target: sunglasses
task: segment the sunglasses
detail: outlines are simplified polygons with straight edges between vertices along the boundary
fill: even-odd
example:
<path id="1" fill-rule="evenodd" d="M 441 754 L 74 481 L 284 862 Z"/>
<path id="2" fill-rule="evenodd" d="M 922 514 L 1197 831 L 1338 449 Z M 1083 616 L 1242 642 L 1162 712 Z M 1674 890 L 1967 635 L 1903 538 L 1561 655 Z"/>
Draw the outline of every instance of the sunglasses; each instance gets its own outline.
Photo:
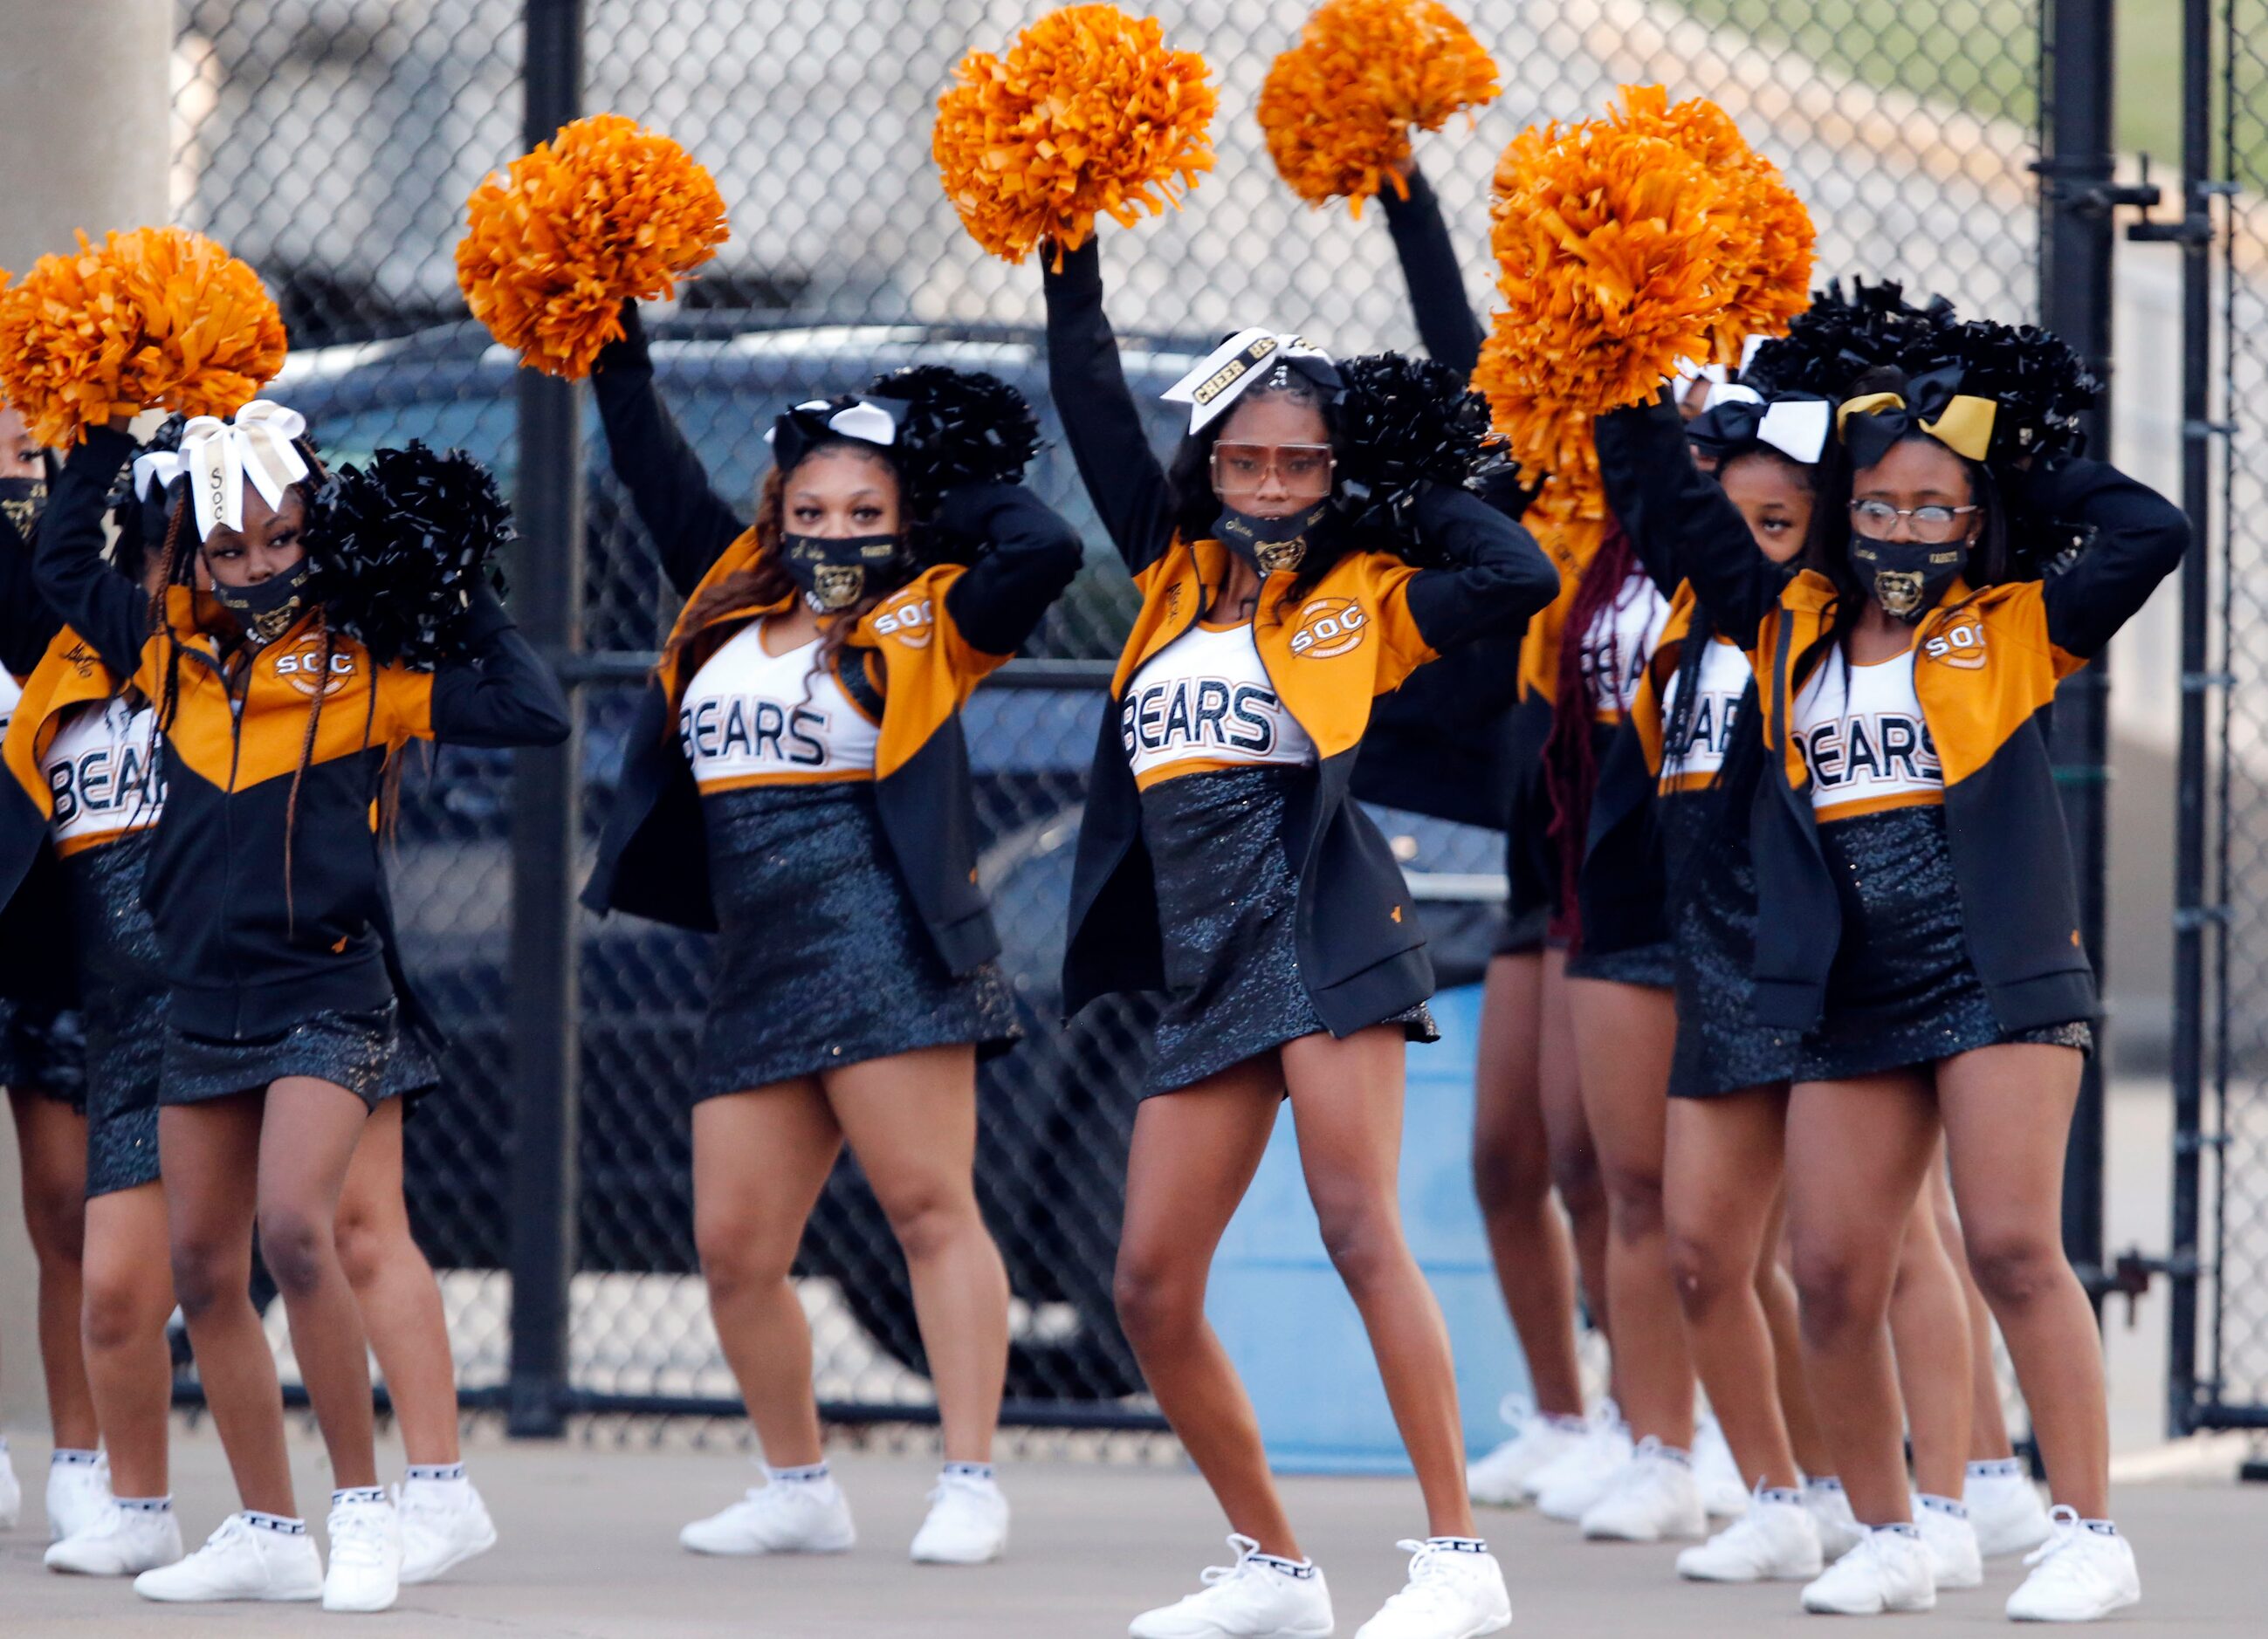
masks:
<path id="1" fill-rule="evenodd" d="M 1249 493 L 1260 489 L 1272 474 L 1285 489 L 1294 494 L 1322 494 L 1330 488 L 1336 460 L 1330 445 L 1305 444 L 1273 445 L 1222 442 L 1215 445 L 1211 459 L 1211 474 L 1216 489 L 1222 493 Z"/>

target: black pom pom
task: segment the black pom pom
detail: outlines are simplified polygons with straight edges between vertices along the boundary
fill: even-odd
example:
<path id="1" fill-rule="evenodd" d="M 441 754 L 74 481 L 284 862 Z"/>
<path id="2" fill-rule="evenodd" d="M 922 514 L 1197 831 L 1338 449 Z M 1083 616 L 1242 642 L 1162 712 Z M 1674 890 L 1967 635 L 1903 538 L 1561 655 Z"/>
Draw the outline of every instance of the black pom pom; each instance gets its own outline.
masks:
<path id="1" fill-rule="evenodd" d="M 905 367 L 874 379 L 865 396 L 902 401 L 906 407 L 898 429 L 897 459 L 908 484 L 912 512 L 919 518 L 932 518 L 946 491 L 966 482 L 1018 482 L 1040 445 L 1038 422 L 1020 391 L 989 373 L 957 371 L 936 364 Z"/>
<path id="2" fill-rule="evenodd" d="M 514 535 L 511 514 L 487 469 L 460 450 L 438 455 L 419 441 L 404 448 L 377 451 L 367 471 L 350 464 L 331 474 L 320 487 L 309 514 L 306 540 L 313 567 L 310 589 L 333 625 L 363 643 L 376 662 L 429 670 L 457 650 L 474 592 L 483 578 L 501 593 L 504 584 L 497 558 Z"/>
<path id="3" fill-rule="evenodd" d="M 1454 368 L 1438 361 L 1389 352 L 1357 357 L 1339 364 L 1343 387 L 1337 402 L 1340 492 L 1357 525 L 1407 534 L 1407 507 L 1422 481 L 1460 487 L 1503 459 L 1502 441 L 1492 433 L 1487 402 Z"/>
<path id="4" fill-rule="evenodd" d="M 1988 459 L 1996 464 L 2081 452 L 2085 442 L 2079 417 L 2094 403 L 2102 384 L 2088 369 L 2078 353 L 2054 334 L 2031 326 L 2014 327 L 1977 320 L 1954 327 L 1946 337 L 1936 364 L 1960 365 L 1962 393 L 1994 400 L 1998 406 Z"/>
<path id="5" fill-rule="evenodd" d="M 1837 280 L 1814 294 L 1812 305 L 1792 321 L 1787 335 L 1764 342 L 1741 372 L 1741 381 L 1769 395 L 1800 391 L 1837 401 L 1850 396 L 1852 383 L 1870 370 L 1891 365 L 1917 374 L 1940 356 L 1945 336 L 1956 327 L 1953 309 L 1942 298 L 1934 298 L 1918 308 L 1904 300 L 1903 286 L 1894 280 L 1872 284 L 1854 276 L 1848 298 Z"/>

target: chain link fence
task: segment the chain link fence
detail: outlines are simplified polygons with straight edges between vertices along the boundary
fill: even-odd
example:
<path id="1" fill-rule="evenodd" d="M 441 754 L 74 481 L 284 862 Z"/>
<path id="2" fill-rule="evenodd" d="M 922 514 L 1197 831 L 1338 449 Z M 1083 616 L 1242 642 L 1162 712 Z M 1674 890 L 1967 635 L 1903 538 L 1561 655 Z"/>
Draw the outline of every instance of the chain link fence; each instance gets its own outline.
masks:
<path id="1" fill-rule="evenodd" d="M 1140 1416 L 1140 1382 L 1108 1305 L 1125 1148 L 1147 1034 L 1139 1003 L 1110 1003 L 1062 1027 L 1057 988 L 1071 855 L 1106 676 L 1134 601 L 1079 488 L 1047 401 L 1037 272 L 982 256 L 942 196 L 928 154 L 933 106 L 964 48 L 1000 47 L 1038 6 L 954 0 L 588 0 L 583 107 L 626 114 L 674 136 L 713 172 L 733 213 L 733 239 L 674 310 L 652 314 L 661 387 L 725 493 L 752 496 L 765 458 L 760 433 L 778 408 L 917 358 L 987 368 L 1019 385 L 1051 432 L 1032 481 L 1086 534 L 1089 567 L 1033 644 L 968 710 L 983 860 L 1028 1040 L 984 1072 L 980 1189 L 1017 1294 L 1012 1409 L 1035 1422 Z M 180 6 L 174 76 L 176 215 L 254 261 L 284 302 L 296 353 L 276 393 L 304 411 L 326 449 L 348 459 L 412 437 L 469 449 L 517 486 L 513 366 L 464 315 L 450 261 L 468 193 L 522 149 L 520 0 L 193 0 Z M 1576 0 L 1558 7 L 1452 0 L 1498 62 L 1505 91 L 1474 120 L 1419 142 L 1484 312 L 1488 183 L 1497 153 L 1524 124 L 1595 113 L 1624 81 L 1716 98 L 1786 173 L 1818 219 L 1820 273 L 1891 276 L 2007 321 L 2034 315 L 2039 237 L 2032 175 L 2041 51 L 2037 0 Z M 730 1410 L 733 1389 L 710 1324 L 691 1240 L 685 1100 L 708 966 L 703 940 L 623 917 L 581 929 L 578 1263 L 571 1294 L 570 1385 L 582 1404 Z M 1257 321 L 1303 331 L 1344 354 L 1417 343 L 1383 223 L 1306 209 L 1273 176 L 1254 114 L 1263 76 L 1306 18 L 1306 0 L 1192 0 L 1160 7 L 1170 42 L 1204 52 L 1221 91 L 1217 167 L 1181 213 L 1104 238 L 1113 307 L 1139 388 L 1160 388 L 1223 332 Z M 394 878 L 405 956 L 450 1033 L 450 1089 L 409 1124 L 409 1184 L 417 1232 L 443 1274 L 464 1385 L 475 1397 L 504 1381 L 510 1274 L 509 759 L 452 749 L 409 788 Z M 844 1417 L 918 1416 L 930 1400 L 900 1255 L 848 1161 L 820 1204 L 801 1264 L 823 1400 Z M 582 677 L 585 846 L 605 810 L 641 670 L 675 611 L 590 417 Z M 1388 812 L 1384 823 L 1414 872 L 1470 876 L 1498 870 L 1500 843 L 1485 834 Z M 1484 951 L 1486 908 L 1436 905 L 1437 945 Z"/>

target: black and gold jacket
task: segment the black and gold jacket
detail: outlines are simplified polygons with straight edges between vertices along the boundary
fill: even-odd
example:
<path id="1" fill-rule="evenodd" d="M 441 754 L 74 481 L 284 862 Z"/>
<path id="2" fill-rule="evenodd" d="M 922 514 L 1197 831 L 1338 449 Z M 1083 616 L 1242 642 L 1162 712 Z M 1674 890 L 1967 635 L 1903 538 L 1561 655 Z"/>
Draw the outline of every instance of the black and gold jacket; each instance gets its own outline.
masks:
<path id="1" fill-rule="evenodd" d="M 325 666 L 326 640 L 313 610 L 281 637 L 256 650 L 232 649 L 210 628 L 210 605 L 185 587 L 172 587 L 156 631 L 144 590 L 103 562 L 102 501 L 135 445 L 125 434 L 97 428 L 68 460 L 39 533 L 34 567 L 46 599 L 86 643 L 88 664 L 156 702 L 175 702 L 163 736 L 169 797 L 155 831 L 143 891 L 166 963 L 171 1025 L 191 1033 L 232 1040 L 273 1035 L 320 1011 L 374 1011 L 395 995 L 386 878 L 371 818 L 387 763 L 415 739 L 491 746 L 559 744 L 569 734 L 568 708 L 556 683 L 493 597 L 484 592 L 468 627 L 464 657 L 430 673 L 375 665 L 360 644 L 337 635 Z M 18 837 L 45 834 L 52 803 L 37 757 L 54 719 L 26 712 L 11 737 L 0 791 L 0 859 L 26 856 Z M 302 775 L 302 754 L 318 690 L 323 706 Z"/>

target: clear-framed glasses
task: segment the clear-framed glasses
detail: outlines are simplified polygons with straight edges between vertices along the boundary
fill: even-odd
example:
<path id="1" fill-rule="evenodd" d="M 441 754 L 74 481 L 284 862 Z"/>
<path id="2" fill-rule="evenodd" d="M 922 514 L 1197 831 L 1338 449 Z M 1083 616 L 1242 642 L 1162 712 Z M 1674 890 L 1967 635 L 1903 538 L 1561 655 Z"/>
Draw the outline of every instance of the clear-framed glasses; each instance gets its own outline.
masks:
<path id="1" fill-rule="evenodd" d="M 1934 504 L 1901 510 L 1878 499 L 1851 502 L 1850 513 L 1864 533 L 1880 538 L 1888 538 L 1902 519 L 1911 525 L 1911 539 L 1922 543 L 1940 543 L 1953 540 L 1965 526 L 1963 519 L 1984 510 L 1978 505 L 1948 506 Z"/>
<path id="2" fill-rule="evenodd" d="M 1216 444 L 1211 461 L 1215 489 L 1223 494 L 1250 494 L 1262 489 L 1272 473 L 1285 492 L 1294 496 L 1319 496 L 1329 490 L 1335 468 L 1335 458 L 1329 445 L 1299 444 L 1273 445 L 1223 442 Z"/>

